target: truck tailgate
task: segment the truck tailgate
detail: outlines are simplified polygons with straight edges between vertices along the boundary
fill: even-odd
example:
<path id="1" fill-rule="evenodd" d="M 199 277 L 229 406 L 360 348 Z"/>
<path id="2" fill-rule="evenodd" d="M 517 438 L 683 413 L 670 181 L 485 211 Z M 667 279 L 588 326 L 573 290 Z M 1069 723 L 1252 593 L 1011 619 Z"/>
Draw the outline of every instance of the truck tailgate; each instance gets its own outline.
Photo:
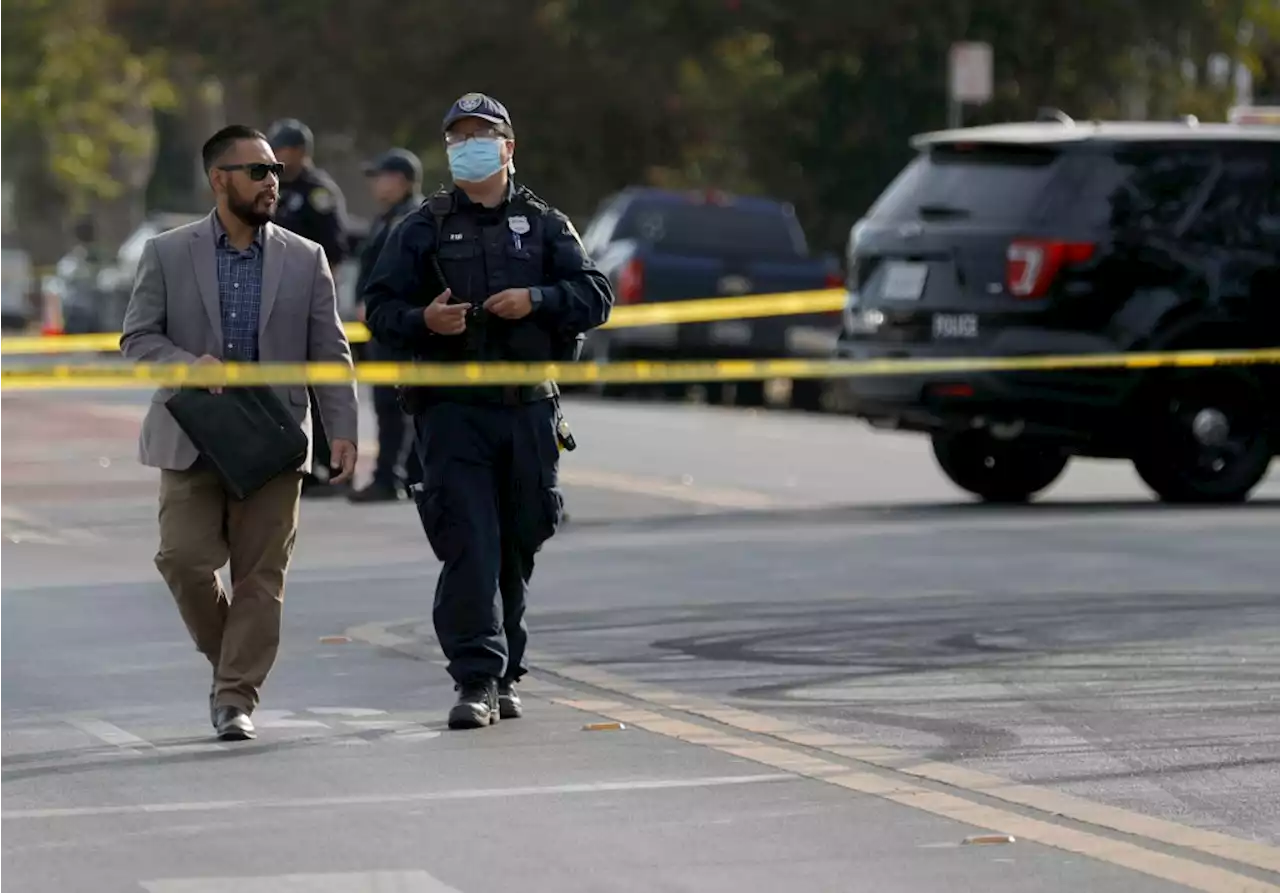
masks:
<path id="1" fill-rule="evenodd" d="M 748 256 L 714 258 L 654 252 L 642 254 L 640 258 L 644 277 L 644 303 L 756 294 L 765 294 L 811 290 L 825 287 L 825 272 L 821 263 L 754 259 Z"/>

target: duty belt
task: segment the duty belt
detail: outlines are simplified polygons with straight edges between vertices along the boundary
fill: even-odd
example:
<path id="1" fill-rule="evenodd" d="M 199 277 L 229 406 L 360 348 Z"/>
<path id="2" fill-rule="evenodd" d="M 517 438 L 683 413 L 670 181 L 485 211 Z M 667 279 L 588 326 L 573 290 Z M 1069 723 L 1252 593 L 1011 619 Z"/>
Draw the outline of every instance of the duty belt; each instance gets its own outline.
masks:
<path id="1" fill-rule="evenodd" d="M 535 402 L 553 397 L 558 395 L 558 389 L 553 381 L 545 381 L 536 385 L 508 385 L 499 387 L 498 401 L 503 405 L 520 405 Z"/>
<path id="2" fill-rule="evenodd" d="M 554 381 L 548 380 L 535 385 L 477 386 L 461 386 L 457 387 L 441 386 L 419 387 L 410 386 L 403 389 L 411 407 L 415 405 L 423 407 L 445 402 L 478 405 L 520 406 L 559 396 L 559 390 Z"/>

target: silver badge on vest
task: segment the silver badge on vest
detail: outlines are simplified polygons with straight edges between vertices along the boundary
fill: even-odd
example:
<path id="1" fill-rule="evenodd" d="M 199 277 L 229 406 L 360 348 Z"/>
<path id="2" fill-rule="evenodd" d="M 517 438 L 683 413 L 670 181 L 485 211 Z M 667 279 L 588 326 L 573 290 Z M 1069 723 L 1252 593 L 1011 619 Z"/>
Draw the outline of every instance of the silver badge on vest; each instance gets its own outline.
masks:
<path id="1" fill-rule="evenodd" d="M 521 236 L 530 232 L 530 225 L 526 216 L 522 215 L 513 215 L 508 218 L 508 224 L 509 228 L 513 234 L 514 247 L 518 250 L 522 250 L 522 243 Z"/>

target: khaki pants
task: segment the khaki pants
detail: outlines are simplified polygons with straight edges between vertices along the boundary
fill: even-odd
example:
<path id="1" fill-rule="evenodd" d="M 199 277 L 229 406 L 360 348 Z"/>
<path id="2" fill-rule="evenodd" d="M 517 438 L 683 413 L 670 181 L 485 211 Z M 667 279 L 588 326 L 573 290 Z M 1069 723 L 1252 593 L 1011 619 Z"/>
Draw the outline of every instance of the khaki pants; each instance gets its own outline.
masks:
<path id="1" fill-rule="evenodd" d="M 277 477 L 241 503 L 229 498 L 213 470 L 199 465 L 188 471 L 162 470 L 159 500 L 160 547 L 154 561 L 173 595 L 186 626 L 199 651 L 210 661 L 214 671 L 215 702 L 219 706 L 235 706 L 251 713 L 259 701 L 259 692 L 275 661 L 279 646 L 285 579 L 295 541 L 298 521 L 301 474 L 292 471 Z M 232 595 L 229 599 L 217 572 L 230 560 Z"/>

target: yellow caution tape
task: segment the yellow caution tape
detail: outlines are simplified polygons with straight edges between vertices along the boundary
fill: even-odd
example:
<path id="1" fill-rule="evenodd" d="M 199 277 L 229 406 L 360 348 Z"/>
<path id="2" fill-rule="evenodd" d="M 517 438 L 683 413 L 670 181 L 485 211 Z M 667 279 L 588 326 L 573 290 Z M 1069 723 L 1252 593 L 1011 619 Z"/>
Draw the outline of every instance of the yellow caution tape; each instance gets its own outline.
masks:
<path id="1" fill-rule="evenodd" d="M 194 386 L 315 385 L 347 383 L 468 386 L 535 384 L 551 378 L 562 384 L 684 382 L 819 378 L 840 378 L 918 374 L 1085 369 L 1149 369 L 1171 367 L 1187 368 L 1280 363 L 1280 348 L 1253 350 L 1193 351 L 1058 355 L 996 358 L 982 357 L 864 360 L 818 360 L 796 359 L 540 364 L 483 363 L 447 364 L 369 362 L 350 367 L 340 363 L 248 363 L 201 366 L 165 364 L 63 364 L 0 369 L 0 386 L 5 390 L 104 388 L 111 389 Z"/>
<path id="2" fill-rule="evenodd" d="M 608 322 L 600 328 L 610 329 L 836 312 L 843 310 L 848 294 L 842 289 L 823 290 L 674 301 L 649 304 L 615 306 Z M 120 333 L 92 333 L 86 334 L 39 336 L 14 336 L 0 339 L 0 353 L 18 355 L 94 352 L 119 352 Z M 350 343 L 362 343 L 370 340 L 370 332 L 362 322 L 347 322 L 344 327 Z"/>
<path id="3" fill-rule="evenodd" d="M 119 351 L 119 334 L 101 333 L 90 334 L 35 336 L 13 336 L 0 339 L 0 355 L 19 355 Z"/>
<path id="4" fill-rule="evenodd" d="M 844 288 L 812 291 L 753 295 L 739 297 L 686 300 L 615 307 L 608 322 L 600 328 L 608 329 L 670 324 L 708 322 L 728 320 L 840 312 L 848 301 L 848 293 Z"/>

